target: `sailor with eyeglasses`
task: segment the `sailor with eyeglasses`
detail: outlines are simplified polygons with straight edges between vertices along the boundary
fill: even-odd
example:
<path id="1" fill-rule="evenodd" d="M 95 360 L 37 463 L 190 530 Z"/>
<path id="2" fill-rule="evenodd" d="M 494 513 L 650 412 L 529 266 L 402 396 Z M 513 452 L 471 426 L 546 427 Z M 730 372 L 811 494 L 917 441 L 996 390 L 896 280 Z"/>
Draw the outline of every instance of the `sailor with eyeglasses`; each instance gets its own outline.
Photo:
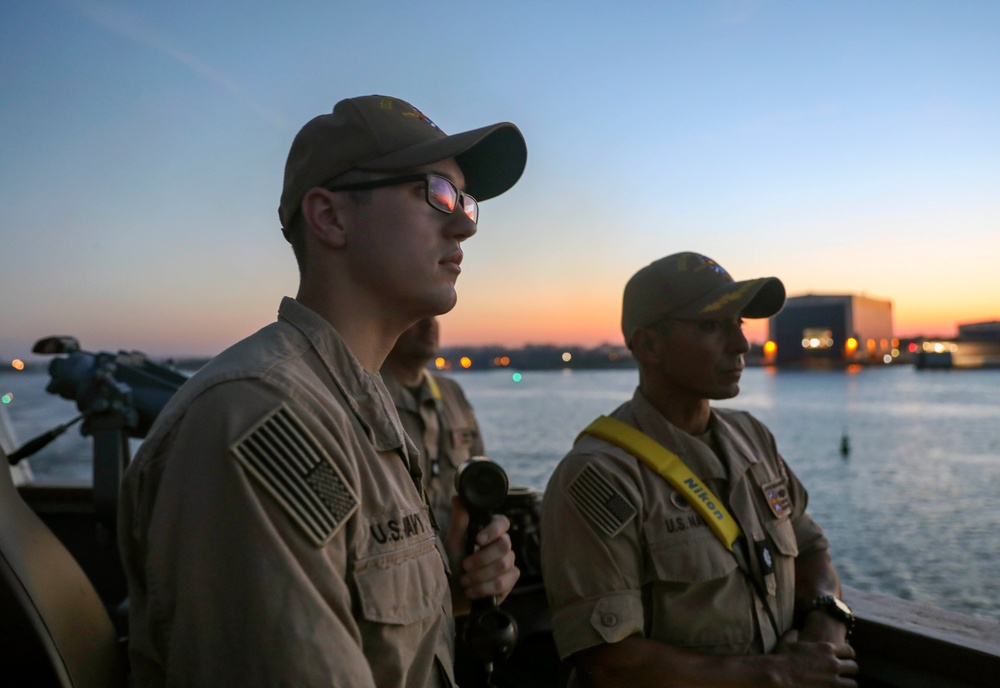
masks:
<path id="1" fill-rule="evenodd" d="M 415 447 L 406 435 L 378 371 L 400 333 L 420 319 L 447 312 L 455 305 L 463 242 L 476 233 L 480 202 L 505 192 L 519 179 L 526 161 L 525 141 L 514 124 L 501 123 L 449 136 L 412 105 L 387 95 L 343 99 L 331 112 L 310 120 L 295 137 L 288 155 L 279 209 L 282 232 L 291 245 L 300 271 L 298 295 L 282 299 L 276 321 L 220 354 L 181 388 L 161 414 L 123 478 L 118 537 L 130 589 L 130 656 L 135 686 L 316 686 L 416 688 L 453 686 L 453 606 L 448 573 L 453 566 L 459 605 L 480 597 L 504 598 L 518 578 L 505 517 L 497 516 L 477 535 L 478 552 L 462 557 L 463 511 L 456 510 L 448 543 L 441 542 L 423 494 Z"/>

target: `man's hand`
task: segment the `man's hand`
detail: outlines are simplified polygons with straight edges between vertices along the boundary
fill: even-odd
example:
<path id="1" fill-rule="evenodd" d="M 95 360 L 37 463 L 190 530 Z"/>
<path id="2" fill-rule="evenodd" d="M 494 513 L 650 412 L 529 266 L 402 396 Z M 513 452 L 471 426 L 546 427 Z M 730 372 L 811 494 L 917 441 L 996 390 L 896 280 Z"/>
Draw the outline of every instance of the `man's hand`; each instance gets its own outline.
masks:
<path id="1" fill-rule="evenodd" d="M 846 643 L 847 633 L 846 625 L 820 610 L 814 610 L 808 614 L 798 637 L 800 642 L 830 642 L 836 644 Z"/>
<path id="2" fill-rule="evenodd" d="M 456 614 L 468 613 L 470 600 L 493 596 L 498 604 L 504 600 L 519 578 L 520 572 L 516 565 L 508 530 L 510 526 L 509 520 L 503 515 L 494 515 L 491 520 L 476 536 L 477 549 L 473 554 L 466 556 L 464 551 L 465 535 L 469 520 L 468 513 L 457 496 L 452 498 L 452 513 L 448 538 L 445 544 L 453 569 L 452 575 L 453 603 Z"/>
<path id="3" fill-rule="evenodd" d="M 775 649 L 774 654 L 777 658 L 786 657 L 790 662 L 786 675 L 793 677 L 795 686 L 833 686 L 856 687 L 856 682 L 852 677 L 859 673 L 853 648 L 845 643 L 799 641 L 799 631 L 792 630 L 784 635 Z"/>

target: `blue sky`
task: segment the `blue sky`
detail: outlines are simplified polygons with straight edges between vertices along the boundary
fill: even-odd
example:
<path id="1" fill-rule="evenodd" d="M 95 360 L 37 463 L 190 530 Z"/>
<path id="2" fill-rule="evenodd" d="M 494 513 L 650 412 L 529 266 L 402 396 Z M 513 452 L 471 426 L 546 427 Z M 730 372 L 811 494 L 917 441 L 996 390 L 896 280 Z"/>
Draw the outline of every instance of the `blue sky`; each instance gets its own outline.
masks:
<path id="1" fill-rule="evenodd" d="M 701 250 L 738 278 L 777 274 L 792 294 L 856 292 L 893 300 L 897 333 L 953 333 L 956 323 L 1000 318 L 1000 3 L 990 2 L 434 2 L 107 2 L 39 0 L 0 9 L 0 359 L 23 356 L 33 340 L 49 334 L 76 334 L 87 349 L 139 349 L 154 354 L 213 354 L 273 319 L 280 296 L 297 291 L 295 263 L 279 231 L 276 213 L 286 149 L 300 125 L 344 97 L 380 92 L 405 98 L 451 133 L 506 119 L 519 124 L 529 144 L 528 168 L 512 192 L 483 204 L 479 233 L 467 243 L 457 309 L 442 318 L 443 343 L 617 343 L 621 289 L 631 273 L 660 256 L 682 250 Z"/>

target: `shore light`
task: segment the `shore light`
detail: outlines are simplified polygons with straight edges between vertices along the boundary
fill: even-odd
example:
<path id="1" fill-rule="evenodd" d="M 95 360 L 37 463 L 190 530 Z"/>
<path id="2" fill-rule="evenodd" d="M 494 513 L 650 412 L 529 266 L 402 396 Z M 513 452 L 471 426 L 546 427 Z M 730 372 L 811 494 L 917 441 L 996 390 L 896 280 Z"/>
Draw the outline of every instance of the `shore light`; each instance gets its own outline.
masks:
<path id="1" fill-rule="evenodd" d="M 24 370 L 25 364 L 21 359 L 14 359 L 11 364 L 14 369 L 20 371 Z"/>
<path id="2" fill-rule="evenodd" d="M 441 357 L 437 357 L 435 360 L 435 367 L 439 370 L 444 370 L 447 366 L 447 362 L 445 358 Z"/>
<path id="3" fill-rule="evenodd" d="M 463 368 L 467 369 L 471 367 L 472 363 L 471 357 L 463 356 L 460 360 L 460 364 Z"/>
<path id="4" fill-rule="evenodd" d="M 570 362 L 572 358 L 572 354 L 569 352 L 564 352 L 561 357 L 564 362 Z"/>

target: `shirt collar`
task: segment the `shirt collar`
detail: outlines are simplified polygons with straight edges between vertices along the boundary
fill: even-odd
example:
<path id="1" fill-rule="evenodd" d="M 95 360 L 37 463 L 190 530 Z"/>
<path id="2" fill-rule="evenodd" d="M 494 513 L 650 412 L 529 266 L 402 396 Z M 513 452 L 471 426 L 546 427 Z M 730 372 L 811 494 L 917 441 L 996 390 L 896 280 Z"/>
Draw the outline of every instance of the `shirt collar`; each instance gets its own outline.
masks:
<path id="1" fill-rule="evenodd" d="M 414 388 L 409 388 L 392 375 L 384 366 L 381 372 L 381 377 L 396 407 L 404 409 L 413 413 L 419 413 L 421 406 L 429 405 L 433 406 L 436 402 L 429 383 L 430 373 L 425 370 L 419 384 Z"/>
<path id="2" fill-rule="evenodd" d="M 753 465 L 758 463 L 757 453 L 745 439 L 745 434 L 739 430 L 735 424 L 729 420 L 725 413 L 720 413 L 717 409 L 712 409 L 712 420 L 715 438 L 721 450 L 729 461 L 731 473 L 733 477 L 743 474 Z"/>
<path id="3" fill-rule="evenodd" d="M 637 386 L 631 404 L 637 428 L 645 433 L 679 456 L 695 474 L 704 479 L 733 479 L 746 471 L 750 464 L 757 463 L 753 452 L 742 439 L 741 433 L 735 432 L 733 425 L 713 408 L 711 412 L 710 426 L 723 457 L 719 457 L 701 441 L 673 425 L 653 406 Z M 729 462 L 729 476 L 722 463 L 723 459 Z"/>
<path id="4" fill-rule="evenodd" d="M 346 400 L 348 406 L 364 427 L 377 452 L 398 449 L 404 445 L 405 434 L 388 392 L 379 374 L 368 371 L 363 367 L 331 324 L 315 312 L 290 297 L 284 297 L 279 307 L 278 318 L 294 327 L 308 340 Z"/>

